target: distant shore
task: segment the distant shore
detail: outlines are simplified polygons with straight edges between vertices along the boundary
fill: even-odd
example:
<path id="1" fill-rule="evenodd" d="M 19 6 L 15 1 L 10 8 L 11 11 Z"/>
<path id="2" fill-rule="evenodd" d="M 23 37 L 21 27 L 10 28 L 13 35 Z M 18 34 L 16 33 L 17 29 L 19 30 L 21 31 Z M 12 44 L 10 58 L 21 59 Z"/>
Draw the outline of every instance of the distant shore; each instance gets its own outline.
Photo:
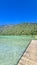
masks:
<path id="1" fill-rule="evenodd" d="M 4 25 L 0 26 L 0 35 L 37 35 L 37 23 L 21 23 L 23 24 L 11 25 Z"/>

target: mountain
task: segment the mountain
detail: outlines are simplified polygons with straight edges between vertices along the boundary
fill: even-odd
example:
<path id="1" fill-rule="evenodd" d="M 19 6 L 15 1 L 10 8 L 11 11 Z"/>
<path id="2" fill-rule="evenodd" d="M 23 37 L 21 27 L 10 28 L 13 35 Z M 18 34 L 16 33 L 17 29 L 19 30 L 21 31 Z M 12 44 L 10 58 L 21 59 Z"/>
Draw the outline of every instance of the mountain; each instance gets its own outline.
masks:
<path id="1" fill-rule="evenodd" d="M 23 24 L 11 25 L 4 25 L 0 26 L 0 35 L 37 35 L 37 23 L 23 23 Z"/>

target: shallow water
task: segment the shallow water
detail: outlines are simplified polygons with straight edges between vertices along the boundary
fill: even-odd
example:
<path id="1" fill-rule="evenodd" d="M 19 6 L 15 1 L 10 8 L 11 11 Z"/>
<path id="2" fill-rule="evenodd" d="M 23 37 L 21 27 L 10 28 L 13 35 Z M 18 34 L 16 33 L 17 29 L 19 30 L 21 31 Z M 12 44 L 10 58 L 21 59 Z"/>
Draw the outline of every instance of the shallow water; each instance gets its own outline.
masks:
<path id="1" fill-rule="evenodd" d="M 13 65 L 17 64 L 17 63 L 23 52 L 26 48 L 32 38 L 32 36 L 0 36 L 0 65 Z"/>

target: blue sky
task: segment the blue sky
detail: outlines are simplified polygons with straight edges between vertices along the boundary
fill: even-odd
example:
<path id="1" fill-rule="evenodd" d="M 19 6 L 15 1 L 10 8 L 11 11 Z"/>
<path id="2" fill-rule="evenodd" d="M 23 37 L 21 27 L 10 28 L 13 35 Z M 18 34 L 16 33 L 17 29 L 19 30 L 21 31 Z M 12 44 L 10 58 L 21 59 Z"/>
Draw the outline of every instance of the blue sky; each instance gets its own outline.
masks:
<path id="1" fill-rule="evenodd" d="M 17 24 L 25 22 L 32 22 L 37 23 L 37 0 L 0 0 L 0 25 L 9 24 Z"/>

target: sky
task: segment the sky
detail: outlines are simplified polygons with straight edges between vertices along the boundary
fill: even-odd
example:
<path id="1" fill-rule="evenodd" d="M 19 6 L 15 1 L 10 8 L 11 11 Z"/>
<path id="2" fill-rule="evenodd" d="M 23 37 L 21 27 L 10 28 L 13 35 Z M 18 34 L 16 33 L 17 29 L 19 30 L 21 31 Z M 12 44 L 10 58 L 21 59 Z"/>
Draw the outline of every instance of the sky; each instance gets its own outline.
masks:
<path id="1" fill-rule="evenodd" d="M 10 24 L 14 24 L 25 23 L 23 22 L 27 23 L 25 22 L 30 23 L 37 23 L 37 0 L 0 0 L 0 25 Z"/>

